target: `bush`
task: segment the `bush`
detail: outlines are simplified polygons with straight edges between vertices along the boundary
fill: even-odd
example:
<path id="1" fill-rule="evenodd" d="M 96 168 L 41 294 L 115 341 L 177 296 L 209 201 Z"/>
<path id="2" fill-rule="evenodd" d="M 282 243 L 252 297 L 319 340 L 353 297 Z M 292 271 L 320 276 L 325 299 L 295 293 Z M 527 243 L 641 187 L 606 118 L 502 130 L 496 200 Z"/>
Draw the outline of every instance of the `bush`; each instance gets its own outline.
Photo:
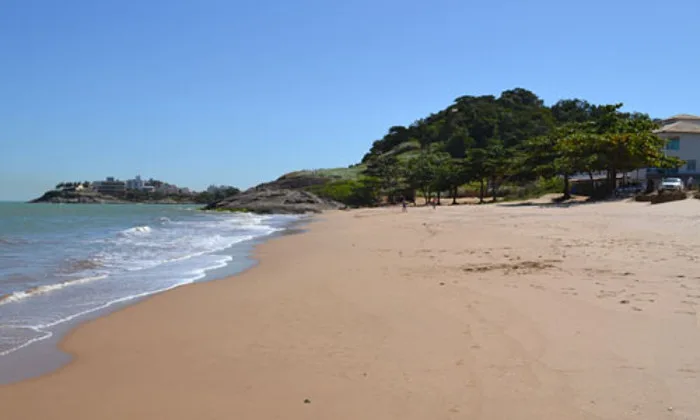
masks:
<path id="1" fill-rule="evenodd" d="M 640 202 L 652 202 L 652 201 L 656 195 L 650 194 L 640 194 L 636 196 L 635 197 L 635 201 Z"/>
<path id="2" fill-rule="evenodd" d="M 522 186 L 512 185 L 505 185 L 500 188 L 501 191 L 496 195 L 510 199 L 523 200 L 521 199 L 536 198 L 551 193 L 561 193 L 564 188 L 564 180 L 559 177 L 555 177 L 551 178 L 540 178 L 535 181 Z"/>
<path id="3" fill-rule="evenodd" d="M 374 180 L 367 178 L 357 180 L 344 180 L 331 182 L 321 185 L 310 186 L 307 190 L 323 198 L 333 200 L 352 207 L 367 206 L 373 206 L 377 204 L 378 200 L 378 189 Z"/>
<path id="4" fill-rule="evenodd" d="M 664 192 L 657 195 L 651 196 L 651 204 L 656 204 L 669 202 L 674 201 L 684 200 L 688 198 L 688 196 L 685 192 L 681 191 L 674 191 L 672 192 Z"/>

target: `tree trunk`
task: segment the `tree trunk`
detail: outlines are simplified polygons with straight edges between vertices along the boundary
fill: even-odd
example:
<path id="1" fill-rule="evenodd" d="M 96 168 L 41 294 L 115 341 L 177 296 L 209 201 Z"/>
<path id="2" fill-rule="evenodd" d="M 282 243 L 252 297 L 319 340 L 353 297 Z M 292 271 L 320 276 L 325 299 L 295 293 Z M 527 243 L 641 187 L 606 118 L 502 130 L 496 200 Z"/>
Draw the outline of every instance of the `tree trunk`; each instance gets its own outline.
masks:
<path id="1" fill-rule="evenodd" d="M 497 190 L 496 185 L 495 178 L 492 178 L 491 180 L 492 186 L 491 184 L 492 190 L 492 196 L 493 202 L 496 202 L 497 200 Z"/>
<path id="2" fill-rule="evenodd" d="M 480 180 L 480 193 L 479 202 L 481 205 L 484 201 L 485 190 L 484 185 L 484 180 L 482 177 Z"/>
<path id="3" fill-rule="evenodd" d="M 437 205 L 441 205 L 441 193 L 439 190 L 436 195 L 437 195 Z"/>
<path id="4" fill-rule="evenodd" d="M 613 196 L 615 192 L 616 188 L 617 172 L 616 168 L 612 168 L 608 173 L 609 177 L 609 183 L 608 190 L 609 196 Z"/>
<path id="5" fill-rule="evenodd" d="M 423 191 L 425 203 L 426 207 L 429 203 L 430 197 L 430 190 L 428 189 L 427 189 L 423 190 Z"/>
<path id="6" fill-rule="evenodd" d="M 457 201 L 458 187 L 453 187 L 452 192 L 452 205 L 456 205 L 457 203 Z"/>
<path id="7" fill-rule="evenodd" d="M 564 174 L 564 181 L 563 200 L 567 200 L 571 198 L 569 176 L 568 174 Z"/>

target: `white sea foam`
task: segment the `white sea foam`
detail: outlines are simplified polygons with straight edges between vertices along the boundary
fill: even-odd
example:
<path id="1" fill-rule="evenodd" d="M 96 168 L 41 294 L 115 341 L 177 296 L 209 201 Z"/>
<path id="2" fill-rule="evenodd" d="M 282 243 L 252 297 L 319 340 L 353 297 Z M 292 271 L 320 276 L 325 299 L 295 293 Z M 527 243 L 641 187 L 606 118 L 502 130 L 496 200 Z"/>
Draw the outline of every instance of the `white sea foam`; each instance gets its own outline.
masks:
<path id="1" fill-rule="evenodd" d="M 194 269 L 188 272 L 182 280 L 168 286 L 125 296 L 110 300 L 97 306 L 65 316 L 49 322 L 15 327 L 11 326 L 3 326 L 6 328 L 12 328 L 17 330 L 26 329 L 31 330 L 42 335 L 39 337 L 34 337 L 19 345 L 0 352 L 0 357 L 24 348 L 32 344 L 52 337 L 53 333 L 48 329 L 98 311 L 104 310 L 114 305 L 145 297 L 173 289 L 184 285 L 193 283 L 205 277 L 207 271 L 225 267 L 233 258 L 230 256 L 222 256 L 214 263 L 204 268 Z M 86 283 L 89 279 L 83 279 L 82 283 Z M 81 284 L 76 281 L 75 284 Z"/>
<path id="2" fill-rule="evenodd" d="M 107 278 L 106 274 L 101 276 L 87 277 L 58 283 L 39 286 L 22 291 L 14 292 L 0 297 L 0 305 L 16 302 L 38 295 L 47 293 L 69 287 Z"/>
<path id="3" fill-rule="evenodd" d="M 83 278 L 38 286 L 0 296 L 0 317 L 5 321 L 0 328 L 14 329 L 14 334 L 0 334 L 0 356 L 7 354 L 51 337 L 52 327 L 118 304 L 204 279 L 208 271 L 223 268 L 234 259 L 231 255 L 223 255 L 223 251 L 239 243 L 266 236 L 280 230 L 290 220 L 273 217 L 244 214 L 233 215 L 194 213 L 179 213 L 168 210 L 134 220 L 135 226 L 117 231 L 113 230 L 89 237 L 82 242 L 62 242 L 74 246 L 69 249 L 63 248 L 60 253 L 70 256 L 62 261 L 76 261 L 80 264 L 69 264 L 71 268 L 78 267 L 77 275 L 83 274 Z M 58 262 L 50 278 L 63 276 Z"/>
<path id="4" fill-rule="evenodd" d="M 137 226 L 132 228 L 131 228 L 123 230 L 124 231 L 119 232 L 120 235 L 127 236 L 142 235 L 150 233 L 152 230 L 150 226 Z"/>

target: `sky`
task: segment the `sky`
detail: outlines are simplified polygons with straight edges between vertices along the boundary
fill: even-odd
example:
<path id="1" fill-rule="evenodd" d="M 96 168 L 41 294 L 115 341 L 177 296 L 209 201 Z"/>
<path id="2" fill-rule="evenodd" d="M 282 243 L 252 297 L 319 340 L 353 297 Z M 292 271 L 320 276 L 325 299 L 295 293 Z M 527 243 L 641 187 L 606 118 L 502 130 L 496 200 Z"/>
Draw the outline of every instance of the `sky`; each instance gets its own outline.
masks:
<path id="1" fill-rule="evenodd" d="M 678 0 L 671 4 L 638 0 L 577 1 L 545 0 L 513 1 L 382 0 L 312 1 L 267 0 L 247 1 L 222 0 L 0 0 L 0 200 L 24 200 L 36 197 L 60 181 L 97 180 L 111 175 L 124 180 L 138 174 L 200 190 L 211 184 L 226 184 L 246 188 L 294 170 L 345 166 L 359 162 L 374 140 L 381 138 L 391 125 L 405 125 L 443 108 L 462 95 L 498 94 L 515 86 L 532 90 L 549 104 L 563 98 L 582 98 L 594 103 L 625 103 L 625 110 L 665 117 L 680 113 L 700 114 L 700 86 L 698 82 L 700 26 L 696 24 L 700 3 L 695 0 Z"/>

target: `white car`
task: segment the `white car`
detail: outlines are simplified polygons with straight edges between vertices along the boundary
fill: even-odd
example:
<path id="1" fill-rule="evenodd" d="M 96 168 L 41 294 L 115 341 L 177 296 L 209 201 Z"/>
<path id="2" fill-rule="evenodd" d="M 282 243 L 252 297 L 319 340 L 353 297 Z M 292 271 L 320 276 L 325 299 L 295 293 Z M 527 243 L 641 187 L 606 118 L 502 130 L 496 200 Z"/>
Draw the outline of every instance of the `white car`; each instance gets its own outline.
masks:
<path id="1" fill-rule="evenodd" d="M 660 186 L 660 191 L 683 191 L 684 187 L 682 180 L 679 178 L 664 178 Z"/>

